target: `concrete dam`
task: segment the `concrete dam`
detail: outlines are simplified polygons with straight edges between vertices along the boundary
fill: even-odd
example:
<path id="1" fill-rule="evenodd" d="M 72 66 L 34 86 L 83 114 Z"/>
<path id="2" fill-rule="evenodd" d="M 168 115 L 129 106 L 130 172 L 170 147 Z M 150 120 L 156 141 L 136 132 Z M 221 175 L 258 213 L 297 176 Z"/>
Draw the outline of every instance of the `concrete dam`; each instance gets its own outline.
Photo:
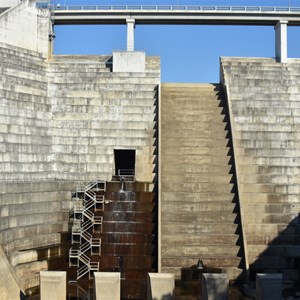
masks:
<path id="1" fill-rule="evenodd" d="M 142 52 L 134 51 L 132 22 L 127 20 L 129 30 L 127 51 L 116 51 L 108 55 L 53 55 L 51 12 L 32 1 L 6 0 L 0 9 L 0 171 L 0 299 L 20 299 L 21 294 L 32 297 L 39 293 L 40 271 L 67 271 L 68 289 L 75 299 L 86 299 L 94 272 L 121 272 L 121 299 L 146 299 L 147 277 L 148 272 L 174 274 L 181 291 L 176 299 L 187 299 L 190 290 L 197 291 L 197 282 L 192 278 L 183 278 L 184 271 L 196 265 L 199 259 L 207 266 L 227 274 L 231 284 L 254 282 L 257 273 L 282 274 L 283 282 L 292 286 L 300 283 L 300 149 L 300 59 L 286 59 L 283 39 L 286 22 L 278 24 L 279 47 L 276 58 L 235 58 L 221 57 L 220 62 L 220 81 L 214 84 L 192 83 L 161 83 L 160 57 L 147 56 Z M 83 282 L 84 288 L 78 289 L 77 283 Z"/>

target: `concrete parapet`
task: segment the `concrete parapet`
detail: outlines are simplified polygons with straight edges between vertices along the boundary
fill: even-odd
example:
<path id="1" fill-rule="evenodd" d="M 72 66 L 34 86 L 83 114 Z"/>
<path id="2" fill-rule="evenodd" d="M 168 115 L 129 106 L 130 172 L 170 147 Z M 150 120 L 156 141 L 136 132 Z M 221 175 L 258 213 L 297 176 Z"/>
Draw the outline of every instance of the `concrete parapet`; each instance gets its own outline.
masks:
<path id="1" fill-rule="evenodd" d="M 175 276 L 174 274 L 164 273 L 148 273 L 148 286 L 147 299 L 150 300 L 172 300 L 174 296 L 175 280 Z"/>
<path id="2" fill-rule="evenodd" d="M 119 300 L 120 298 L 120 283 L 121 277 L 120 273 L 114 272 L 94 272 L 94 300 Z"/>
<path id="3" fill-rule="evenodd" d="M 113 72 L 145 72 L 145 52 L 129 51 L 124 52 L 126 51 L 119 52 L 115 51 L 114 53 L 113 51 Z"/>
<path id="4" fill-rule="evenodd" d="M 281 300 L 282 298 L 282 278 L 283 278 L 282 274 L 256 274 L 256 299 L 259 300 L 270 300 L 268 299 L 277 300 Z"/>
<path id="5" fill-rule="evenodd" d="M 229 282 L 227 274 L 220 274 L 204 273 L 202 277 L 202 300 L 228 300 L 228 292 Z"/>
<path id="6" fill-rule="evenodd" d="M 41 271 L 40 274 L 40 299 L 43 300 L 51 300 L 55 299 L 58 300 L 65 300 L 66 298 L 66 286 L 67 288 L 66 281 L 66 272 L 54 271 Z"/>

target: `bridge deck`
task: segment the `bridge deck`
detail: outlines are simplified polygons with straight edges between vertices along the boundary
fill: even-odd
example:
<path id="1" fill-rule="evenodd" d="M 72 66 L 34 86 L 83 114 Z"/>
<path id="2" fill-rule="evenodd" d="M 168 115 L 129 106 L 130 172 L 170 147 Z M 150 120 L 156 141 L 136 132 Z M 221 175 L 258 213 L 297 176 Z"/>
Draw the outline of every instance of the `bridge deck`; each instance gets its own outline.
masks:
<path id="1" fill-rule="evenodd" d="M 274 25 L 280 20 L 288 21 L 288 25 L 300 26 L 300 7 L 252 6 L 203 6 L 185 5 L 181 6 L 161 5 L 89 5 L 77 5 L 67 6 L 58 5 L 49 7 L 52 11 L 52 16 L 54 24 L 58 25 L 63 24 L 126 24 L 126 18 L 135 19 L 135 24 L 204 24 L 227 25 Z M 37 3 L 37 7 L 48 8 L 48 4 Z"/>

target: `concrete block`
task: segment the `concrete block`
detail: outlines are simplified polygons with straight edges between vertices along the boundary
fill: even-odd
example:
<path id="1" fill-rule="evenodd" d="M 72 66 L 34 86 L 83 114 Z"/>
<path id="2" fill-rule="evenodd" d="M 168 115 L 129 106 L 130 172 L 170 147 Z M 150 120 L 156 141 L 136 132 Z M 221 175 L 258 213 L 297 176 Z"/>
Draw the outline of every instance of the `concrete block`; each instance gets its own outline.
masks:
<path id="1" fill-rule="evenodd" d="M 66 290 L 66 272 L 56 271 L 41 271 L 40 274 L 40 294 L 41 300 L 49 300 L 47 299 L 65 300 L 67 295 Z"/>
<path id="2" fill-rule="evenodd" d="M 120 273 L 114 272 L 94 272 L 94 300 L 119 300 L 120 298 Z"/>
<path id="3" fill-rule="evenodd" d="M 148 286 L 147 299 L 150 300 L 169 300 L 173 299 L 174 295 L 175 281 L 175 274 L 161 273 L 148 273 Z"/>
<path id="4" fill-rule="evenodd" d="M 145 52 L 129 51 L 114 51 L 113 54 L 113 72 L 145 72 Z"/>
<path id="5" fill-rule="evenodd" d="M 256 299 L 259 300 L 266 300 L 270 299 L 275 300 L 281 300 L 282 298 L 282 274 L 257 274 L 256 277 Z"/>
<path id="6" fill-rule="evenodd" d="M 227 274 L 220 274 L 204 273 L 202 277 L 202 299 L 205 300 L 227 300 L 228 298 L 228 288 L 229 282 Z"/>
<path id="7" fill-rule="evenodd" d="M 2 0 L 0 4 L 0 7 L 11 7 L 15 6 L 19 4 L 21 0 Z"/>

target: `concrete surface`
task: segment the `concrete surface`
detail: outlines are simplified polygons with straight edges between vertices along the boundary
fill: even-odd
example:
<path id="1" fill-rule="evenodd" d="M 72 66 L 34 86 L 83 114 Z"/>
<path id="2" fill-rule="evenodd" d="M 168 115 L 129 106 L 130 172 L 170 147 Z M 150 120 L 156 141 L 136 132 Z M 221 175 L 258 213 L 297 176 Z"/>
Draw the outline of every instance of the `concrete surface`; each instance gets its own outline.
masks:
<path id="1" fill-rule="evenodd" d="M 270 299 L 275 300 L 281 300 L 282 298 L 282 274 L 256 274 L 256 299 L 259 300 L 266 300 Z"/>
<path id="2" fill-rule="evenodd" d="M 120 295 L 121 283 L 120 273 L 116 272 L 95 272 L 94 275 L 94 300 L 118 300 L 120 299 Z"/>
<path id="3" fill-rule="evenodd" d="M 150 300 L 170 300 L 174 299 L 175 279 L 175 275 L 173 274 L 161 273 L 148 273 L 148 295 L 147 299 Z"/>
<path id="4" fill-rule="evenodd" d="M 202 276 L 202 300 L 228 300 L 228 292 L 229 282 L 227 274 L 222 274 L 204 273 Z"/>
<path id="5" fill-rule="evenodd" d="M 67 295 L 66 290 L 67 286 L 66 277 L 66 272 L 56 271 L 41 271 L 40 274 L 40 299 L 43 300 L 54 300 L 52 299 L 59 300 L 65 300 Z"/>

